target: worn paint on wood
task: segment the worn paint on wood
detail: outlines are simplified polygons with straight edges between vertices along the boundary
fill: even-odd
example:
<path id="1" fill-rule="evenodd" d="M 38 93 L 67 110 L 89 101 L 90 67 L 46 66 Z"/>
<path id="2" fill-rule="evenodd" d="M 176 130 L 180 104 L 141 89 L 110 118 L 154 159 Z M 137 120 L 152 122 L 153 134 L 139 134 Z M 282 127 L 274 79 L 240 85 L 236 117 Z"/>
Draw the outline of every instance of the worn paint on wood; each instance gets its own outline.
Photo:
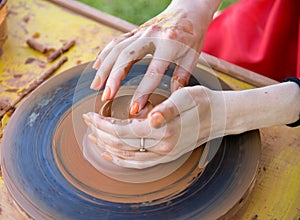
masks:
<path id="1" fill-rule="evenodd" d="M 25 88 L 53 64 L 47 62 L 46 55 L 31 49 L 26 43 L 27 38 L 34 36 L 38 42 L 44 44 L 49 48 L 59 49 L 65 41 L 72 39 L 76 39 L 76 45 L 65 54 L 70 60 L 60 68 L 59 72 L 81 63 L 93 60 L 101 49 L 114 37 L 118 36 L 121 32 L 99 24 L 93 21 L 77 15 L 66 9 L 61 8 L 47 1 L 38 1 L 40 0 L 26 1 L 17 0 L 8 2 L 8 15 L 7 19 L 8 31 L 8 38 L 3 47 L 3 53 L 1 57 L 0 68 L 0 83 L 1 102 L 10 103 L 18 96 L 18 92 Z"/>
<path id="2" fill-rule="evenodd" d="M 39 37 L 35 39 L 50 48 L 60 48 L 65 41 L 76 38 L 76 45 L 64 54 L 68 57 L 68 60 L 56 73 L 63 71 L 78 64 L 94 60 L 100 50 L 110 41 L 115 37 L 119 36 L 121 32 L 93 21 L 47 1 L 35 0 L 26 1 L 16 0 L 13 1 L 8 1 L 7 9 L 8 13 L 7 21 L 8 31 L 8 38 L 3 47 L 3 53 L 0 58 L 0 102 L 10 104 L 18 97 L 18 93 L 23 89 L 26 88 L 44 72 L 51 67 L 54 63 L 48 63 L 46 55 L 33 50 L 26 44 L 26 40 L 32 36 Z M 0 171 L 0 219 L 21 219 L 26 218 L 15 204 L 4 185 L 4 182 Z M 1 120 L 0 133 L 9 119 L 8 114 Z"/>

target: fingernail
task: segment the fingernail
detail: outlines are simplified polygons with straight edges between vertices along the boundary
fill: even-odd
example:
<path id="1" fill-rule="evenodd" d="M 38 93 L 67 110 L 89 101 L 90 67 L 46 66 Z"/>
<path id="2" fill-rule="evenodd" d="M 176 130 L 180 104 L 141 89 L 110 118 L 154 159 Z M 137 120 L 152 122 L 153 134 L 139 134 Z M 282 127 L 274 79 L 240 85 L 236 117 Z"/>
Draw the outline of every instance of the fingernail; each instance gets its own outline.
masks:
<path id="1" fill-rule="evenodd" d="M 150 120 L 150 125 L 155 128 L 159 128 L 165 125 L 165 120 L 163 116 L 160 112 L 156 112 L 152 114 L 151 113 Z"/>
<path id="2" fill-rule="evenodd" d="M 89 123 L 92 123 L 92 121 L 88 115 L 86 114 L 84 114 L 82 115 L 84 120 Z"/>
<path id="3" fill-rule="evenodd" d="M 88 138 L 93 144 L 97 145 L 98 143 L 97 139 L 94 135 L 90 134 L 89 133 Z"/>
<path id="4" fill-rule="evenodd" d="M 89 128 L 93 128 L 93 124 L 85 120 L 84 120 L 86 124 Z"/>
<path id="5" fill-rule="evenodd" d="M 106 86 L 101 98 L 102 101 L 106 101 L 110 98 L 111 92 L 111 90 L 109 86 Z"/>
<path id="6" fill-rule="evenodd" d="M 101 155 L 101 157 L 105 159 L 106 160 L 111 162 L 113 160 L 112 156 L 108 153 L 107 152 L 103 152 Z"/>
<path id="7" fill-rule="evenodd" d="M 101 81 L 100 75 L 99 77 L 97 74 L 91 84 L 90 88 L 95 90 L 99 90 L 100 89 Z"/>
<path id="8" fill-rule="evenodd" d="M 92 123 L 88 120 L 84 119 L 84 121 L 89 128 L 93 128 L 94 127 L 93 123 Z"/>
<path id="9" fill-rule="evenodd" d="M 130 108 L 130 114 L 133 115 L 137 113 L 138 113 L 139 109 L 139 107 L 140 107 L 138 102 L 133 102 Z"/>
<path id="10" fill-rule="evenodd" d="M 101 64 L 101 60 L 99 59 L 97 59 L 94 63 L 92 67 L 94 69 L 98 70 L 99 69 Z"/>
<path id="11" fill-rule="evenodd" d="M 172 93 L 177 90 L 183 88 L 187 83 L 185 79 L 176 77 L 174 77 L 172 78 L 171 87 L 171 91 Z"/>
<path id="12" fill-rule="evenodd" d="M 172 93 L 181 88 L 182 88 L 182 84 L 181 86 L 177 81 L 171 84 L 171 91 Z"/>

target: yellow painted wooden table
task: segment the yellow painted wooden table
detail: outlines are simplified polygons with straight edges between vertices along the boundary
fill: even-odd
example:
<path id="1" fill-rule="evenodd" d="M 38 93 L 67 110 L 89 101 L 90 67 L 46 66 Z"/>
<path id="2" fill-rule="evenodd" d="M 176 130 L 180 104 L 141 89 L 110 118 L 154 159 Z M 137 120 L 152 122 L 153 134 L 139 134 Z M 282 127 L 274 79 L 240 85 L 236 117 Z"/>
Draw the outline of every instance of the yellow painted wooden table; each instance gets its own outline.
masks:
<path id="1" fill-rule="evenodd" d="M 85 6 L 79 5 L 71 0 L 67 1 L 61 0 L 46 1 L 42 0 L 9 0 L 7 5 L 8 13 L 7 21 L 8 27 L 8 38 L 3 47 L 3 53 L 0 58 L 0 108 L 17 100 L 23 91 L 54 64 L 48 63 L 45 55 L 33 50 L 26 44 L 26 40 L 31 37 L 50 48 L 59 48 L 65 42 L 71 39 L 76 39 L 76 45 L 64 54 L 68 59 L 55 74 L 74 66 L 94 59 L 97 54 L 109 41 L 123 32 L 134 27 L 125 22 Z M 261 130 L 262 142 L 262 150 L 261 161 L 257 180 L 251 193 L 241 204 L 242 206 L 235 215 L 234 219 L 285 219 L 300 220 L 300 128 L 289 128 L 285 126 L 277 126 Z M 208 55 L 203 55 L 207 58 L 209 66 L 213 66 L 214 72 L 234 89 L 246 89 L 251 88 L 255 85 L 259 86 L 273 83 L 273 81 L 256 75 L 253 73 L 228 64 Z M 28 218 L 18 208 L 5 187 L 4 181 L 0 171 L 0 219 L 24 219 Z M 10 117 L 7 113 L 1 121 L 1 136 Z M 200 63 L 204 69 L 206 64 Z"/>

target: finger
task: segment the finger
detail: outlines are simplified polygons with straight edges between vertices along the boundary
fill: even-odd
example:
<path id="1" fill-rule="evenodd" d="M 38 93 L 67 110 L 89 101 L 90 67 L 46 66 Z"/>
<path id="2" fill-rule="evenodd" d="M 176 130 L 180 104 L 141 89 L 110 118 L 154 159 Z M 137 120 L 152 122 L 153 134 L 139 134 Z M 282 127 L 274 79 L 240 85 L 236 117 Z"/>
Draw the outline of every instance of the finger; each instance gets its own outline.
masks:
<path id="1" fill-rule="evenodd" d="M 190 76 L 198 61 L 199 57 L 199 53 L 193 49 L 191 47 L 188 52 L 182 57 L 177 61 L 177 65 L 173 73 L 173 75 L 171 81 L 171 91 L 172 93 L 180 88 L 181 88 L 185 87 L 188 83 L 190 78 Z"/>
<path id="2" fill-rule="evenodd" d="M 89 112 L 89 113 L 83 115 L 84 118 L 88 126 L 92 128 L 92 129 L 95 133 L 98 130 L 93 130 L 95 128 L 119 138 L 140 138 L 145 136 L 149 132 L 142 131 L 143 125 L 144 125 L 146 120 L 140 120 L 128 119 L 124 120 L 118 119 L 114 119 L 107 117 L 105 117 L 93 112 Z M 133 132 L 130 128 L 133 126 L 129 126 L 135 121 L 135 126 L 139 128 L 139 133 Z"/>
<path id="3" fill-rule="evenodd" d="M 115 46 L 123 41 L 128 38 L 129 38 L 135 34 L 135 32 L 133 31 L 124 34 L 114 39 L 108 43 L 105 47 L 98 55 L 94 63 L 93 68 L 97 70 L 98 70 L 102 62 L 105 58 Z"/>
<path id="4" fill-rule="evenodd" d="M 156 48 L 157 46 L 155 53 L 151 62 L 150 63 L 146 73 L 144 77 L 136 91 L 133 97 L 132 104 L 131 103 L 130 114 L 134 114 L 143 108 L 150 96 L 157 87 L 161 81 L 165 74 L 170 64 L 176 59 L 184 54 L 188 50 L 187 46 L 179 42 L 172 40 L 168 39 L 154 38 L 148 38 L 155 42 Z"/>
<path id="5" fill-rule="evenodd" d="M 98 138 L 96 134 L 92 133 L 88 135 L 88 140 L 98 148 L 102 150 L 100 151 L 105 151 L 105 147 L 104 149 L 103 145 L 99 144 Z"/>
<path id="6" fill-rule="evenodd" d="M 164 162 L 166 161 L 160 159 L 163 158 L 158 156 L 157 159 L 149 160 L 127 160 L 114 155 L 109 153 L 110 152 L 105 152 L 101 154 L 102 157 L 107 160 L 121 167 L 129 168 L 142 169 L 148 168 Z M 148 153 L 143 153 L 146 154 Z"/>
<path id="7" fill-rule="evenodd" d="M 113 147 L 118 148 L 125 150 L 138 150 L 141 146 L 141 138 L 145 139 L 144 147 L 148 150 L 155 153 L 164 154 L 168 152 L 168 145 L 173 144 L 169 139 L 175 140 L 172 136 L 176 130 L 172 129 L 176 126 L 170 126 L 171 130 L 167 127 L 163 127 L 158 129 L 152 129 L 148 121 L 144 120 L 144 123 L 148 123 L 146 124 L 141 124 L 123 122 L 122 123 L 121 127 L 113 127 L 117 124 L 113 124 L 106 118 L 102 118 L 97 114 L 93 113 L 89 113 L 89 115 L 95 114 L 95 116 L 89 116 L 85 115 L 85 120 L 91 129 L 96 135 L 99 140 L 99 144 L 107 144 Z M 140 123 L 140 120 L 133 120 L 139 123 Z M 144 125 L 149 130 L 143 131 L 145 130 Z"/>
<path id="8" fill-rule="evenodd" d="M 96 128 L 92 125 L 90 126 L 94 128 L 91 128 L 94 132 L 89 135 L 88 137 L 91 142 L 95 144 L 103 147 L 104 146 L 109 146 L 117 151 L 136 151 L 140 149 L 141 147 L 141 138 L 135 138 L 131 139 L 116 137 L 99 129 Z M 144 147 L 148 149 L 151 149 L 153 145 L 153 140 L 147 139 L 146 143 L 145 141 L 144 143 Z"/>
<path id="9" fill-rule="evenodd" d="M 146 38 L 140 38 L 133 42 L 128 46 L 121 51 L 111 71 L 106 83 L 106 87 L 102 97 L 103 102 L 104 101 L 114 98 L 119 88 L 122 81 L 126 76 L 130 70 L 133 64 L 143 58 L 146 54 L 153 53 L 154 49 L 154 45 L 152 41 L 150 39 Z M 109 91 L 109 93 L 105 93 L 106 89 L 107 87 Z"/>
<path id="10" fill-rule="evenodd" d="M 133 157 L 129 158 L 130 155 L 131 156 L 134 154 L 130 154 L 140 151 L 141 147 L 141 138 L 129 139 L 125 139 L 117 138 L 98 129 L 95 133 L 93 133 L 88 136 L 89 140 L 103 151 L 108 151 L 113 154 L 115 154 L 126 159 L 132 159 Z M 143 145 L 147 152 L 149 152 L 157 154 L 164 155 L 168 153 L 172 150 L 171 144 L 168 141 L 164 140 L 159 141 L 151 139 L 144 139 L 144 143 Z M 124 156 L 124 155 L 128 155 L 128 158 Z"/>
<path id="11" fill-rule="evenodd" d="M 134 151 L 139 150 L 140 146 L 140 139 L 121 139 L 114 136 L 105 132 L 104 132 L 99 129 L 96 129 L 94 133 L 89 135 L 88 137 L 91 142 L 103 148 L 103 146 L 110 146 L 115 149 L 119 150 L 128 151 Z"/>
<path id="12" fill-rule="evenodd" d="M 154 107 L 150 113 L 148 115 L 148 119 L 150 123 L 151 126 L 155 128 L 159 128 L 170 121 L 176 117 L 181 113 L 197 106 L 197 104 L 194 98 L 194 95 L 192 91 L 192 87 L 187 87 L 176 91 L 166 100 L 160 104 Z"/>
<path id="13" fill-rule="evenodd" d="M 151 61 L 145 74 L 143 78 L 135 92 L 130 107 L 130 114 L 133 115 L 137 113 L 144 107 L 148 100 L 151 95 L 160 83 L 162 79 L 170 64 L 170 61 L 158 59 L 156 59 L 154 54 L 154 58 Z"/>
<path id="14" fill-rule="evenodd" d="M 106 80 L 114 65 L 116 60 L 123 49 L 125 48 L 134 41 L 137 37 L 138 36 L 133 36 L 122 41 L 118 44 L 111 48 L 105 57 L 101 58 L 100 57 L 101 61 L 97 61 L 97 62 L 101 62 L 101 64 L 99 68 L 96 73 L 95 77 L 91 84 L 91 89 L 100 90 L 103 86 L 105 84 Z"/>
<path id="15" fill-rule="evenodd" d="M 141 142 L 141 138 L 130 138 L 132 139 L 116 137 L 99 129 L 96 128 L 93 124 L 89 123 L 90 127 L 93 131 L 88 137 L 90 141 L 94 144 L 98 146 L 103 150 L 103 146 L 109 146 L 114 149 L 124 151 L 135 151 L 139 150 L 142 146 Z M 170 152 L 172 149 L 172 141 L 168 141 L 169 137 L 170 139 L 171 134 L 162 136 L 164 137 L 160 139 L 156 139 L 144 138 L 143 141 L 143 145 L 146 150 L 150 152 L 152 152 L 163 155 Z"/>
<path id="16" fill-rule="evenodd" d="M 176 66 L 175 71 L 174 69 L 173 75 L 171 79 L 171 91 L 172 93 L 177 90 L 186 86 L 188 83 L 190 76 L 190 72 L 180 66 Z"/>
<path id="17" fill-rule="evenodd" d="M 94 132 L 92 135 L 89 135 L 90 140 L 95 144 L 99 146 L 103 149 L 103 146 L 109 147 L 110 149 L 114 149 L 113 152 L 119 152 L 120 154 L 124 151 L 130 151 L 134 152 L 139 151 L 142 146 L 141 143 L 141 138 L 130 138 L 132 139 L 116 137 L 101 130 L 96 128 L 93 128 Z M 169 139 L 172 135 L 167 133 L 167 134 L 162 137 L 159 138 L 161 139 L 156 139 L 144 138 L 143 146 L 147 151 L 162 155 L 165 155 L 171 152 L 173 148 L 174 143 L 172 142 L 176 141 L 176 138 L 174 138 L 170 142 Z"/>
<path id="18" fill-rule="evenodd" d="M 96 128 L 112 135 L 118 138 L 126 139 L 126 138 L 130 139 L 141 138 L 147 138 L 157 140 L 163 139 L 162 138 L 165 133 L 165 128 L 161 128 L 160 130 L 156 129 L 152 129 L 149 123 L 146 119 L 130 119 L 126 120 L 114 119 L 102 116 L 96 113 L 90 112 L 83 115 L 84 119 L 88 126 L 92 129 Z M 94 134 L 97 130 L 93 130 Z"/>
<path id="19" fill-rule="evenodd" d="M 111 153 L 115 153 L 120 154 L 131 151 L 132 152 L 139 150 L 140 146 L 140 139 L 135 139 L 123 140 L 116 138 L 115 137 L 100 130 L 93 128 L 94 132 L 89 134 L 88 137 L 89 141 L 95 145 L 95 147 L 99 148 L 103 151 L 105 151 L 109 148 Z"/>
<path id="20" fill-rule="evenodd" d="M 120 158 L 126 160 L 144 161 L 151 160 L 155 160 L 159 158 L 161 156 L 153 152 L 149 151 L 142 152 L 138 150 L 134 151 L 130 151 L 122 150 L 114 148 L 109 145 L 105 145 L 105 150 L 112 155 Z"/>

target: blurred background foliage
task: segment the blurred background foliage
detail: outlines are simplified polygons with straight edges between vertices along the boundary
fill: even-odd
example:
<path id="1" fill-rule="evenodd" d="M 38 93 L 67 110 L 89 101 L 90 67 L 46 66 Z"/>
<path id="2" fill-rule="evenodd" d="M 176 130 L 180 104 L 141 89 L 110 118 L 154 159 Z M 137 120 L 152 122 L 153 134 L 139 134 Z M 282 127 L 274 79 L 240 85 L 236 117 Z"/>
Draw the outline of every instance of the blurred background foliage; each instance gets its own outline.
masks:
<path id="1" fill-rule="evenodd" d="M 146 21 L 158 14 L 166 8 L 171 1 L 172 0 L 77 0 L 98 9 L 102 11 L 115 16 L 132 23 L 138 25 L 142 24 Z M 231 4 L 237 0 L 223 0 L 219 10 L 221 10 L 227 7 Z"/>

